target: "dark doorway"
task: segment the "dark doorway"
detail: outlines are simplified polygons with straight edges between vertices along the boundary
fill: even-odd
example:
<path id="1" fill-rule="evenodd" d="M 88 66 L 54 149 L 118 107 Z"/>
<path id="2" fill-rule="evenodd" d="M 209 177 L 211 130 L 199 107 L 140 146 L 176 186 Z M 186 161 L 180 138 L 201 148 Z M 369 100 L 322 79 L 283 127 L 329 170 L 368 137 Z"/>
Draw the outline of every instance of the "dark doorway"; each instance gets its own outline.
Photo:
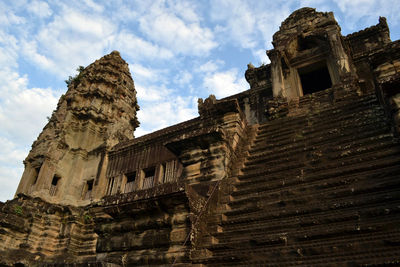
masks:
<path id="1" fill-rule="evenodd" d="M 60 177 L 56 175 L 54 175 L 52 180 L 52 184 L 53 186 L 57 186 L 58 182 L 60 179 Z"/>
<path id="2" fill-rule="evenodd" d="M 149 177 L 153 177 L 155 174 L 155 167 L 150 167 L 152 168 L 148 168 L 144 170 L 145 174 L 145 178 Z"/>
<path id="3" fill-rule="evenodd" d="M 134 182 L 135 182 L 136 178 L 136 172 L 131 172 L 133 173 L 126 174 L 127 179 L 127 183 Z"/>
<path id="4" fill-rule="evenodd" d="M 327 67 L 324 62 L 319 62 L 321 63 L 314 64 L 303 68 L 299 68 L 298 71 L 300 77 L 303 93 L 303 95 L 310 94 L 330 88 L 332 84 L 331 78 Z"/>
<path id="5" fill-rule="evenodd" d="M 88 182 L 87 180 L 86 186 L 86 190 L 84 198 L 85 200 L 90 199 L 91 199 L 91 196 L 93 188 L 94 180 L 89 180 Z"/>

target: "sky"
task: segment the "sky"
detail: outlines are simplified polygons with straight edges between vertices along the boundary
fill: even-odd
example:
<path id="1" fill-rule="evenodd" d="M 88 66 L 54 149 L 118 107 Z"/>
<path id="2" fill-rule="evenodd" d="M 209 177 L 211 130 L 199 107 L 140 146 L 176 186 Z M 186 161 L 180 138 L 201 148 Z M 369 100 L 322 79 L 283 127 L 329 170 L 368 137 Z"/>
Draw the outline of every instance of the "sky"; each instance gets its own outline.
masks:
<path id="1" fill-rule="evenodd" d="M 305 6 L 313 7 L 320 11 L 333 11 L 344 35 L 360 30 L 378 23 L 379 16 L 386 16 L 391 32 L 391 40 L 397 40 L 400 36 L 400 0 L 285 0 L 265 1 L 259 0 L 228 0 L 208 1 L 196 0 L 108 1 L 80 0 L 54 1 L 0 0 L 0 201 L 12 200 L 23 171 L 23 161 L 28 154 L 32 144 L 42 130 L 55 107 L 59 97 L 68 90 L 64 81 L 70 76 L 75 76 L 77 66 L 86 66 L 116 49 L 128 63 L 135 85 L 140 110 L 137 115 L 141 125 L 135 132 L 136 137 L 198 116 L 196 100 L 200 97 L 205 98 L 213 93 L 218 99 L 250 88 L 243 76 L 249 62 L 257 66 L 269 63 L 265 51 L 272 48 L 272 36 L 279 28 L 281 22 L 295 10 Z"/>

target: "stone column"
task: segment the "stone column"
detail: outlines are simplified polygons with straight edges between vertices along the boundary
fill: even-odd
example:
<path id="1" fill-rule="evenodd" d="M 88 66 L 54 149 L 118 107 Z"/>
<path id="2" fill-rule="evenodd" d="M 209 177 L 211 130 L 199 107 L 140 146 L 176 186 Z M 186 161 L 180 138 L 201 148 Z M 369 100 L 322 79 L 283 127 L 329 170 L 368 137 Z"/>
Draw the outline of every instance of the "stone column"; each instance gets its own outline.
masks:
<path id="1" fill-rule="evenodd" d="M 268 51 L 267 54 L 271 61 L 271 74 L 272 84 L 273 96 L 276 97 L 286 97 L 286 92 L 284 88 L 284 80 L 281 63 L 280 57 L 280 53 L 276 50 L 274 49 Z"/>

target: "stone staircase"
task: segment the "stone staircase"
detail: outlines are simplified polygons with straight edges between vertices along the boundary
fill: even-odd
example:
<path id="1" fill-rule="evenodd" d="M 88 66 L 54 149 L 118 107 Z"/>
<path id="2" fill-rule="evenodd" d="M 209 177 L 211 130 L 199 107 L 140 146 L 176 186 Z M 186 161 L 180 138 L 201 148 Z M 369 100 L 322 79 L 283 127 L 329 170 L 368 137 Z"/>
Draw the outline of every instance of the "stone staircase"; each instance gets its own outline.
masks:
<path id="1" fill-rule="evenodd" d="M 353 93 L 333 101 L 327 92 L 321 92 L 316 95 L 303 97 L 299 100 L 298 107 L 308 111 L 285 117 L 259 125 L 255 138 L 249 150 L 243 167 L 233 185 L 233 189 L 227 197 L 228 203 L 221 206 L 216 215 L 212 242 L 203 245 L 209 255 L 191 259 L 200 266 L 266 266 L 355 265 L 400 265 L 400 141 L 392 134 L 391 124 L 374 94 L 359 95 Z"/>

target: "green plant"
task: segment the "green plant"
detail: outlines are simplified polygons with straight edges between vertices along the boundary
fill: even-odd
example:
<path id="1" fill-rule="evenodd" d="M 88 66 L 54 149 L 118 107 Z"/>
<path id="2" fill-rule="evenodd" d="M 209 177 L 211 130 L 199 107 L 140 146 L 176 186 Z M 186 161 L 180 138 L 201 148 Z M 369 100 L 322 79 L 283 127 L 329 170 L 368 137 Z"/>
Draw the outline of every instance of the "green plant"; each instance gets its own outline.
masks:
<path id="1" fill-rule="evenodd" d="M 72 76 L 68 76 L 70 77 L 64 82 L 67 84 L 68 87 L 72 82 L 74 82 L 78 83 L 80 80 L 82 71 L 85 69 L 83 66 L 80 66 L 75 70 L 79 73 L 73 77 Z"/>
<path id="2" fill-rule="evenodd" d="M 23 211 L 22 206 L 15 206 L 14 208 L 14 212 L 18 215 L 22 215 L 23 213 Z"/>
<path id="3" fill-rule="evenodd" d="M 85 223 L 89 223 L 92 219 L 92 218 L 89 214 L 85 214 L 83 218 L 85 222 Z"/>

